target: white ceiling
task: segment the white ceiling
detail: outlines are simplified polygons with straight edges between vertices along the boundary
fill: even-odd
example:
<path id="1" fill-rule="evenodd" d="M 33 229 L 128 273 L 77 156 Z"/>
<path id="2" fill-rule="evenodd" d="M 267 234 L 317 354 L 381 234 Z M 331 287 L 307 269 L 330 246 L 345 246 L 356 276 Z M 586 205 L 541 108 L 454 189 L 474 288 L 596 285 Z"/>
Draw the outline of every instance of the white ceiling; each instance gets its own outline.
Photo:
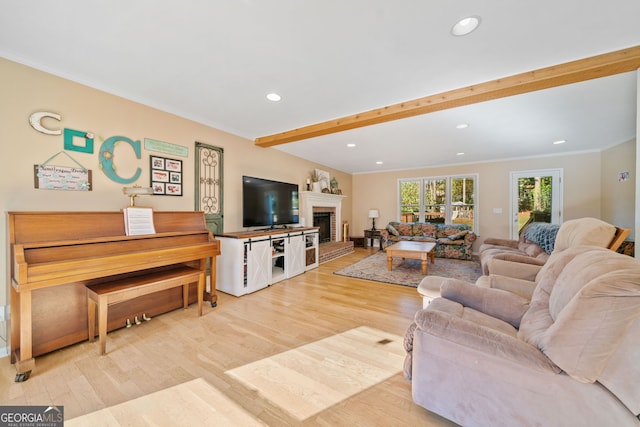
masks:
<path id="1" fill-rule="evenodd" d="M 0 56 L 251 139 L 557 64 L 640 45 L 640 0 L 540 0 L 535 2 L 462 0 L 454 1 L 410 0 L 180 0 L 62 0 L 58 2 L 33 0 L 0 0 Z M 633 72 L 553 89 L 492 101 L 282 145 L 276 148 L 349 173 L 358 173 L 602 149 L 636 138 L 637 73 Z M 481 16 L 480 28 L 466 37 L 454 37 L 449 32 L 456 19 L 471 15 Z M 284 98 L 276 104 L 265 99 L 266 93 L 277 92 Z M 465 122 L 470 127 L 459 131 L 454 125 Z M 558 139 L 568 140 L 564 145 L 552 145 Z M 358 144 L 347 150 L 346 143 Z"/>

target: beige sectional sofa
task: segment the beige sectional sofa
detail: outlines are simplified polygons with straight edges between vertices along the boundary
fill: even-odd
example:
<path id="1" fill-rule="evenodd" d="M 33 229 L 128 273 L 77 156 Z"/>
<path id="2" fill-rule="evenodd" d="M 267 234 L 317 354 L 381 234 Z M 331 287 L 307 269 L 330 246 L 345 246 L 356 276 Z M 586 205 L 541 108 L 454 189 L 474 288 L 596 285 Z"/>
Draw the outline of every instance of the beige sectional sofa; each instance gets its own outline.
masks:
<path id="1" fill-rule="evenodd" d="M 553 253 L 539 272 L 537 283 L 530 300 L 502 289 L 480 287 L 453 279 L 442 278 L 441 295 L 417 314 L 405 337 L 406 360 L 405 373 L 411 381 L 414 401 L 427 409 L 464 426 L 639 426 L 640 400 L 640 261 L 604 248 L 577 246 Z"/>

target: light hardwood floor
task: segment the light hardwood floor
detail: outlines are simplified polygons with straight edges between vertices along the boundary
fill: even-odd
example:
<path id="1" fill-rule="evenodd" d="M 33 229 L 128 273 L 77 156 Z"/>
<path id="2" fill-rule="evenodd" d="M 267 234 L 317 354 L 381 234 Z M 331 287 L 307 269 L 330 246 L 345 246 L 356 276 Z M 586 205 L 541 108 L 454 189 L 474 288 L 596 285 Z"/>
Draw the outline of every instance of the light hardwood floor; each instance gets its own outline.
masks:
<path id="1" fill-rule="evenodd" d="M 325 264 L 300 276 L 276 284 L 266 289 L 239 298 L 218 292 L 218 305 L 215 309 L 206 305 L 204 316 L 199 319 L 195 305 L 156 317 L 142 325 L 109 333 L 107 340 L 107 354 L 100 357 L 97 343 L 84 342 L 37 358 L 35 371 L 28 381 L 14 384 L 15 370 L 7 358 L 0 359 L 0 405 L 63 405 L 67 420 L 200 378 L 207 382 L 258 419 L 271 426 L 297 425 L 312 426 L 446 426 L 455 425 L 413 404 L 411 397 L 411 386 L 400 373 L 302 421 L 264 399 L 224 372 L 361 326 L 366 326 L 402 336 L 422 302 L 414 288 L 372 282 L 333 275 L 333 271 L 344 267 L 376 250 L 356 248 L 356 252 Z M 221 425 L 212 420 L 205 420 L 203 425 Z"/>

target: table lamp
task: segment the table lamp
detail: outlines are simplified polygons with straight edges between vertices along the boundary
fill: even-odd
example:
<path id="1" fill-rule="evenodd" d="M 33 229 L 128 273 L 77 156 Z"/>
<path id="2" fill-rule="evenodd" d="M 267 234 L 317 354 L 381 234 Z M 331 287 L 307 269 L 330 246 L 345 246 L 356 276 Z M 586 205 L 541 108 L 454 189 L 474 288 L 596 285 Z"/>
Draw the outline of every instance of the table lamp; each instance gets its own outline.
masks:
<path id="1" fill-rule="evenodd" d="M 135 206 L 135 197 L 142 195 L 149 195 L 153 194 L 153 189 L 150 187 L 141 187 L 136 185 L 131 187 L 123 187 L 122 191 L 125 195 L 129 196 L 130 200 L 130 206 Z"/>
<path id="2" fill-rule="evenodd" d="M 375 231 L 375 218 L 377 218 L 379 217 L 379 213 L 378 209 L 370 209 L 368 212 L 368 217 L 372 219 L 372 231 Z"/>

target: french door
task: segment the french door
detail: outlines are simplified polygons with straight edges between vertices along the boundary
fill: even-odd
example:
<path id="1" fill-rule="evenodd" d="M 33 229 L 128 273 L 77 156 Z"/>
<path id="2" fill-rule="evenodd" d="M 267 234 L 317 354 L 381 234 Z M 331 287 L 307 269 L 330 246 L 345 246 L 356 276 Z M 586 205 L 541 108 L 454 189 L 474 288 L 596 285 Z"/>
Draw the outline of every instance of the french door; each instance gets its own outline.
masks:
<path id="1" fill-rule="evenodd" d="M 555 224 L 561 224 L 562 220 L 562 169 L 546 169 L 542 170 L 536 170 L 511 172 L 511 239 L 518 239 L 521 229 L 530 222 L 545 222 Z"/>

